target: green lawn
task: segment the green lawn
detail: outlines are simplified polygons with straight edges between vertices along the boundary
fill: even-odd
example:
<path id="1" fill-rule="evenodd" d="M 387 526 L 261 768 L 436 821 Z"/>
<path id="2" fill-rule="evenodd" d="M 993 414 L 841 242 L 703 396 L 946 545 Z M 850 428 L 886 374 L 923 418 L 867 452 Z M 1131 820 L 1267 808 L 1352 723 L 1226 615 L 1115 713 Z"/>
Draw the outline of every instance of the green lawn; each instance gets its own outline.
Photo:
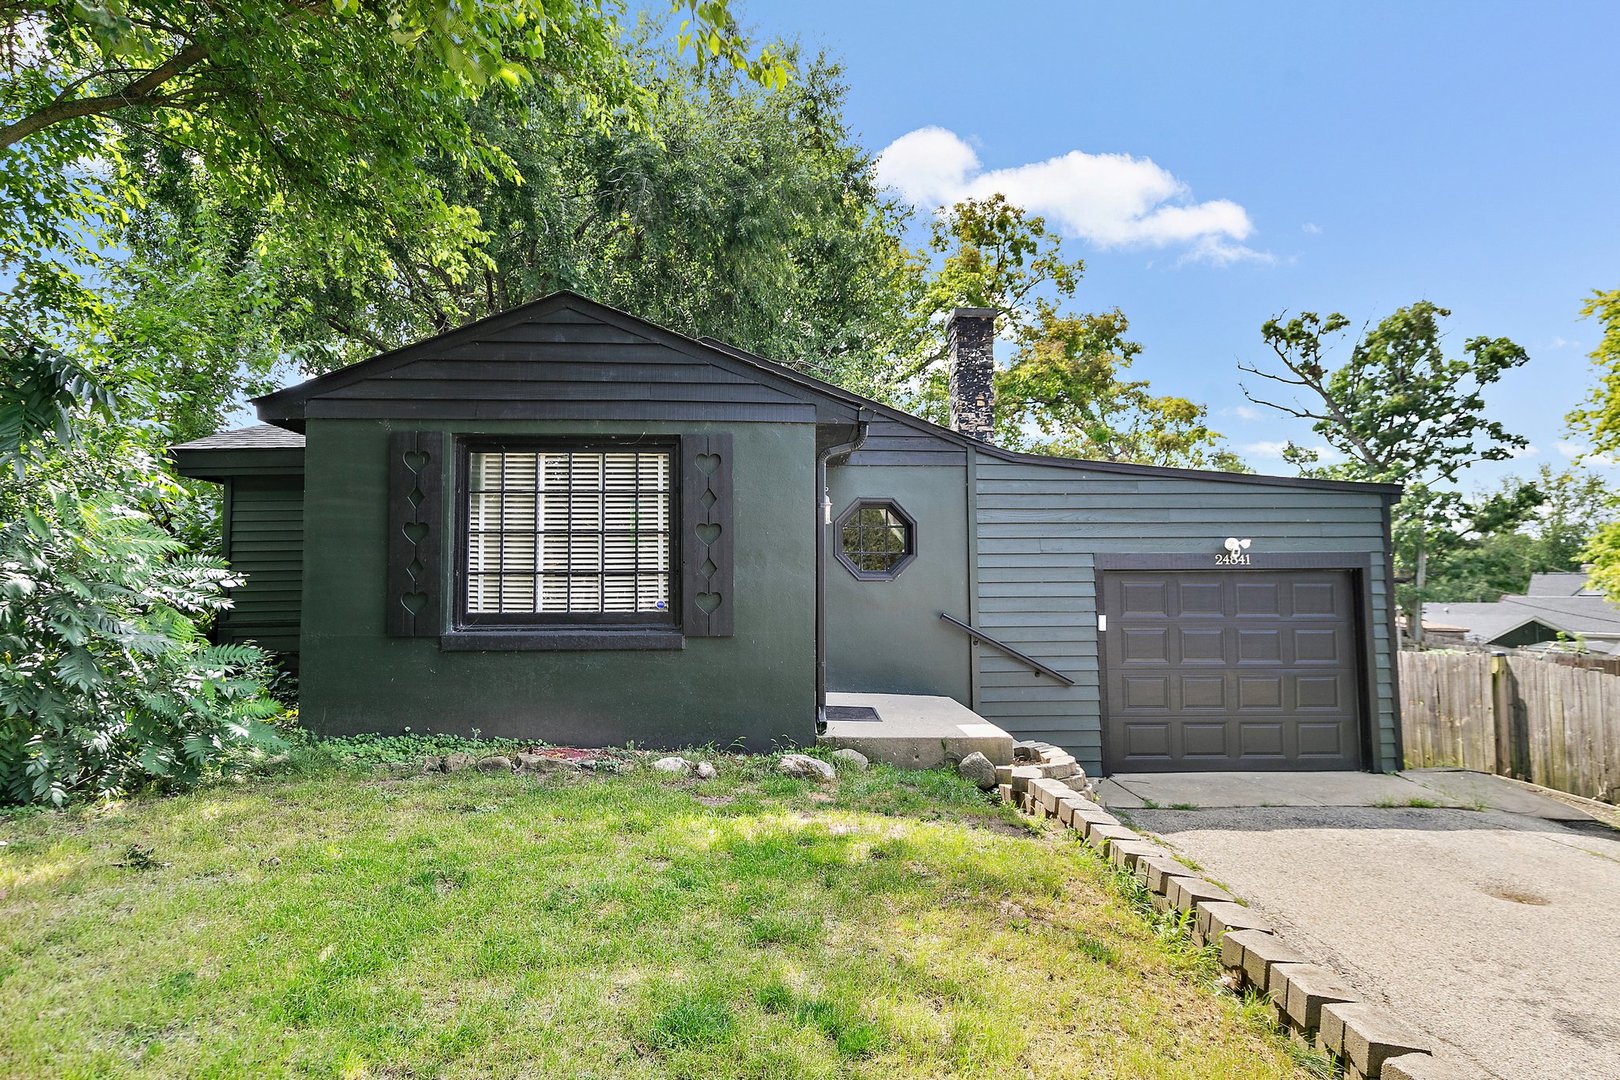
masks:
<path id="1" fill-rule="evenodd" d="M 400 768 L 337 768 L 305 750 L 283 774 L 108 807 L 0 817 L 0 1076 L 519 1076 L 639 1077 L 952 1076 L 1278 1077 L 1310 1075 L 1257 1009 L 1217 993 L 1213 963 L 1137 913 L 1107 867 L 1058 830 L 1026 823 L 947 774 L 849 773 L 829 788 L 773 776 L 768 759 L 720 758 L 721 778 L 704 784 L 637 769 L 620 776 L 413 775 Z"/>

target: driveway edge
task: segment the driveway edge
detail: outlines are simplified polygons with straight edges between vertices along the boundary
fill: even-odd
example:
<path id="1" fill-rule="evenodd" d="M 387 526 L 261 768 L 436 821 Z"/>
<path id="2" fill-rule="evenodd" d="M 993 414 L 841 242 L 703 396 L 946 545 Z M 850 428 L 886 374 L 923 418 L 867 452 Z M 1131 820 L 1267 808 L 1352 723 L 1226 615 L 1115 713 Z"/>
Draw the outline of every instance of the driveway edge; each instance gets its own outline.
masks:
<path id="1" fill-rule="evenodd" d="M 1187 913 L 1189 933 L 1197 946 L 1215 945 L 1232 987 L 1246 986 L 1267 995 L 1277 1011 L 1278 1023 L 1295 1038 L 1331 1055 L 1347 1080 L 1470 1080 L 1483 1077 L 1474 1069 L 1434 1056 L 1432 1041 L 1386 1008 L 1362 1001 L 1337 972 L 1311 963 L 1283 942 L 1267 919 L 1236 901 L 1230 894 L 1115 818 L 1093 799 L 1094 789 L 1072 755 L 1041 741 L 1014 743 L 1015 765 L 997 768 L 1000 798 L 1034 817 L 1054 818 L 1117 868 L 1131 872 L 1159 911 L 1176 910 Z"/>

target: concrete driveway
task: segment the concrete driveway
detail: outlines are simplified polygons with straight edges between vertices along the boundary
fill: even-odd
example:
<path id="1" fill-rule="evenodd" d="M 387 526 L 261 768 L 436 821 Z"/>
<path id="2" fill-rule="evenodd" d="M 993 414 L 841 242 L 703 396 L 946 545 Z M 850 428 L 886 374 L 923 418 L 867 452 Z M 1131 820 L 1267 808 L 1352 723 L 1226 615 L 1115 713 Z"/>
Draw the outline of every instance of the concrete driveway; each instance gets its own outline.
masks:
<path id="1" fill-rule="evenodd" d="M 1271 918 L 1289 945 L 1344 975 L 1368 1000 L 1383 1002 L 1451 1049 L 1447 1055 L 1503 1080 L 1537 1077 L 1612 1080 L 1620 1076 L 1620 832 L 1563 802 L 1501 778 L 1449 770 L 1421 770 L 1395 777 L 1354 774 L 1117 776 L 1104 783 L 1101 797 L 1117 815 L 1159 838 L 1213 879 Z"/>

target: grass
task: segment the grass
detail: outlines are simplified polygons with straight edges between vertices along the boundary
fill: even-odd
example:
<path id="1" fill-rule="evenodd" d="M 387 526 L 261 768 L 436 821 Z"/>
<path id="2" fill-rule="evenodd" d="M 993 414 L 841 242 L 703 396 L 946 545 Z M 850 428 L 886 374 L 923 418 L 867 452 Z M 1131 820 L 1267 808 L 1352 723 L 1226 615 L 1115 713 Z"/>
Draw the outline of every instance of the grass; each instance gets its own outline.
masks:
<path id="1" fill-rule="evenodd" d="M 669 1077 L 924 1077 L 1014 1075 L 1125 1077 L 1302 1077 L 1312 1072 L 1255 1008 L 1219 991 L 1212 958 L 1135 908 L 1131 885 L 1061 831 L 1017 817 L 946 773 L 849 772 L 827 788 L 774 775 L 767 759 L 720 756 L 721 778 L 700 783 L 631 766 L 619 774 L 421 775 L 370 750 L 301 749 L 278 773 L 175 797 L 0 818 L 0 1076 Z"/>

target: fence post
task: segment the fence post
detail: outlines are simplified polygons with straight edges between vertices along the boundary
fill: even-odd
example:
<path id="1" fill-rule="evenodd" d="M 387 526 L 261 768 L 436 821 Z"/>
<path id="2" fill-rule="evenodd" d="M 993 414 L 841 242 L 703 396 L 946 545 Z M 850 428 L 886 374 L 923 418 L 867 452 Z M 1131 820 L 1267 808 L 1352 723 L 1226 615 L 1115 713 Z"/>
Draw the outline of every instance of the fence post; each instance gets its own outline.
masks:
<path id="1" fill-rule="evenodd" d="M 1505 657 L 1501 655 L 1492 655 L 1490 660 L 1492 715 L 1495 749 L 1495 772 L 1502 775 L 1512 776 L 1516 775 L 1517 758 L 1514 752 L 1513 737 L 1513 696 L 1511 683 L 1512 675 Z"/>

